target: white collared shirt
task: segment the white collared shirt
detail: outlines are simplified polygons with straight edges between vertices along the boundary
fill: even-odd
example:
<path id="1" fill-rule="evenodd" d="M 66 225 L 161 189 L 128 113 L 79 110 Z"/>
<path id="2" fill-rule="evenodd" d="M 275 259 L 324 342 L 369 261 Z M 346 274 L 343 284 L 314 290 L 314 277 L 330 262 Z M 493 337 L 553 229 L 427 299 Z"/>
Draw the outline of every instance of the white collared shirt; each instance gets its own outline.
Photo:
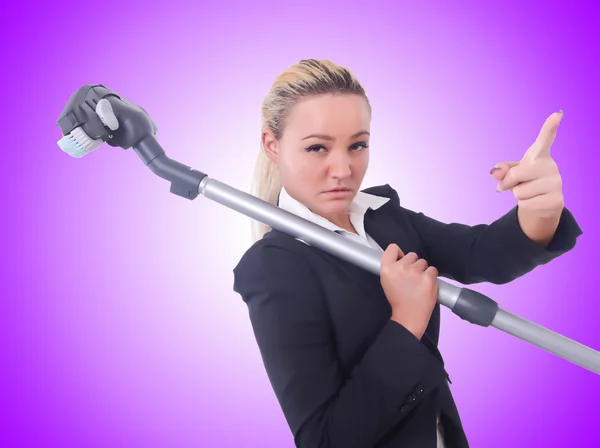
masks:
<path id="1" fill-rule="evenodd" d="M 349 218 L 353 226 L 356 230 L 358 234 L 348 231 L 334 224 L 328 220 L 314 213 L 303 204 L 289 195 L 289 193 L 282 187 L 279 197 L 279 201 L 278 206 L 283 209 L 303 218 L 335 232 L 345 237 L 379 250 L 383 253 L 383 250 L 374 239 L 367 234 L 364 228 L 364 219 L 366 212 L 370 209 L 375 210 L 387 203 L 390 199 L 373 195 L 359 191 L 356 195 L 349 208 Z M 437 442 L 438 448 L 444 448 L 443 435 L 438 414 L 437 423 Z M 307 244 L 298 238 L 297 239 Z"/>
<path id="2" fill-rule="evenodd" d="M 337 233 L 347 238 L 352 239 L 363 244 L 379 250 L 383 252 L 383 250 L 366 232 L 364 228 L 364 216 L 369 209 L 375 210 L 389 201 L 389 198 L 381 197 L 359 191 L 355 197 L 349 208 L 349 218 L 352 224 L 358 233 L 358 235 L 348 231 L 334 224 L 328 220 L 314 213 L 304 205 L 289 195 L 290 194 L 282 187 L 279 197 L 279 207 L 305 219 Z"/>

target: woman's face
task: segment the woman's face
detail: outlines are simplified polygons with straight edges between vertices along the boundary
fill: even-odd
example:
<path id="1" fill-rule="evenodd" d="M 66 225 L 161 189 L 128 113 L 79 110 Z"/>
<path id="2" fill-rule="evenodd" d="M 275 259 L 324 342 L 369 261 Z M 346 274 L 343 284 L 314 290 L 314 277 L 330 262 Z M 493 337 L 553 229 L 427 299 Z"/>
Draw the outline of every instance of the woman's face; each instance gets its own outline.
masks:
<path id="1" fill-rule="evenodd" d="M 360 188 L 367 169 L 369 160 L 370 114 L 366 100 L 358 95 L 335 96 L 331 95 L 321 95 L 302 100 L 293 107 L 286 120 L 286 125 L 282 139 L 278 142 L 273 139 L 270 131 L 263 132 L 263 142 L 266 153 L 279 168 L 283 186 L 290 195 L 316 213 L 335 223 L 346 222 L 347 209 Z"/>

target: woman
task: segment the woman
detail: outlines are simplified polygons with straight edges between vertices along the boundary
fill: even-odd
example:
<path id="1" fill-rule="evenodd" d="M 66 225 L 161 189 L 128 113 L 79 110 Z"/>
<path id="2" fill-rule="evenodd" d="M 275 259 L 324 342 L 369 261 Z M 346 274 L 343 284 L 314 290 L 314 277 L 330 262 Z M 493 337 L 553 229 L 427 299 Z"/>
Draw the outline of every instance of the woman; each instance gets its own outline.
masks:
<path id="1" fill-rule="evenodd" d="M 485 281 L 499 284 L 508 282 L 570 250 L 581 231 L 566 208 L 546 207 L 544 226 L 516 207 L 490 225 L 445 224 L 401 206 L 396 192 L 388 185 L 359 190 L 368 167 L 371 108 L 362 86 L 348 69 L 328 61 L 303 60 L 280 75 L 263 103 L 262 146 L 256 168 L 254 195 L 353 240 L 383 251 L 379 277 L 283 233 L 255 222 L 255 242 L 234 269 L 234 288 L 248 306 L 250 318 L 268 377 L 292 432 L 296 446 L 313 448 L 392 447 L 465 447 L 469 446 L 449 387 L 442 357 L 437 349 L 441 311 L 436 303 L 438 274 L 466 284 Z M 519 179 L 518 170 L 516 175 L 501 174 L 501 185 L 511 189 Z"/>

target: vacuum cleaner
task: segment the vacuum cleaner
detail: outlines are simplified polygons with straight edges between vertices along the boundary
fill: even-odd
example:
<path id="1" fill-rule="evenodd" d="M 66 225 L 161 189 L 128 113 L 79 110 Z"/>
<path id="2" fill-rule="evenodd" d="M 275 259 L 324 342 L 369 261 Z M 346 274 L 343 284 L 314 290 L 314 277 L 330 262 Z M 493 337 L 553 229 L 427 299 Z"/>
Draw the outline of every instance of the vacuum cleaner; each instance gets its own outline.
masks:
<path id="1" fill-rule="evenodd" d="M 168 157 L 156 138 L 157 127 L 146 110 L 101 84 L 86 84 L 72 94 L 57 121 L 57 126 L 61 129 L 62 137 L 57 143 L 65 153 L 75 158 L 80 158 L 99 148 L 104 143 L 127 150 L 132 148 L 147 167 L 159 177 L 170 182 L 170 192 L 191 201 L 200 195 L 301 240 L 308 244 L 354 264 L 376 275 L 380 275 L 381 253 L 361 244 L 344 238 L 336 233 L 210 177 L 204 173 Z M 438 278 L 438 303 L 448 308 L 463 320 L 482 327 L 491 326 L 521 339 L 590 371 L 600 375 L 600 352 L 502 309 L 491 298 L 470 288 L 456 286 Z"/>

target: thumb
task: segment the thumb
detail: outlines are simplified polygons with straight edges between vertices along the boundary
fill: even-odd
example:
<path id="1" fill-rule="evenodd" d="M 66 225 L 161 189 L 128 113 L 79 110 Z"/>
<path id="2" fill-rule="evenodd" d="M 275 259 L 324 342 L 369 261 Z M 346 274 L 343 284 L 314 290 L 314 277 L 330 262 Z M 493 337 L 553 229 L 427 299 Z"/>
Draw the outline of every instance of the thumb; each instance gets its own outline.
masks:
<path id="1" fill-rule="evenodd" d="M 382 266 L 386 266 L 390 265 L 394 263 L 403 257 L 404 257 L 404 254 L 400 248 L 396 244 L 392 243 L 393 244 L 389 244 L 383 254 L 381 261 Z"/>
<path id="2" fill-rule="evenodd" d="M 500 181 L 504 178 L 510 169 L 511 168 L 519 164 L 519 162 L 508 161 L 510 162 L 502 162 L 495 165 L 490 171 L 490 173 L 495 180 Z"/>

